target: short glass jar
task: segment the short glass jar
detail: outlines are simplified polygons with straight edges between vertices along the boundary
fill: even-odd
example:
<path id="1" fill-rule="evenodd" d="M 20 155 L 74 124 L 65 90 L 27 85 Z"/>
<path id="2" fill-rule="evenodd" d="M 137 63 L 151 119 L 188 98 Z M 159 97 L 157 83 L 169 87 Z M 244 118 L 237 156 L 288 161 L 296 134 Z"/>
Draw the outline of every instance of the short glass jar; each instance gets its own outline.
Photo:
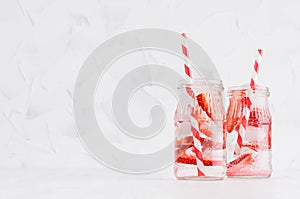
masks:
<path id="1" fill-rule="evenodd" d="M 174 118 L 175 122 L 175 161 L 174 174 L 179 179 L 210 180 L 222 180 L 225 176 L 225 166 L 226 166 L 224 121 L 225 117 L 223 88 L 222 81 L 214 80 L 192 79 L 192 83 L 186 83 L 186 81 L 181 81 L 178 88 L 179 92 L 179 101 Z"/>
<path id="2" fill-rule="evenodd" d="M 270 177 L 272 170 L 271 157 L 272 159 L 271 150 L 272 118 L 269 110 L 268 99 L 270 94 L 268 87 L 256 86 L 254 90 L 248 86 L 239 86 L 235 87 L 230 87 L 228 91 L 229 101 L 229 105 L 227 111 L 226 119 L 227 145 L 226 143 L 227 153 L 227 166 L 226 175 L 229 177 Z"/>

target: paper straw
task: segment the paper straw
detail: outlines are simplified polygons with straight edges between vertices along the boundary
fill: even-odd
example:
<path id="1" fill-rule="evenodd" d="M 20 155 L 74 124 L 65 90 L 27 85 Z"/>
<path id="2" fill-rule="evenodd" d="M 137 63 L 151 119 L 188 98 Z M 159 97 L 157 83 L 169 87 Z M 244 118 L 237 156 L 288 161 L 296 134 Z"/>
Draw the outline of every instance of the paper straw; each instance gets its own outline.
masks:
<path id="1" fill-rule="evenodd" d="M 257 78 L 258 76 L 261 63 L 262 55 L 263 55 L 263 51 L 262 49 L 258 49 L 256 53 L 256 57 L 257 56 L 255 60 L 254 61 L 253 71 L 252 76 L 250 82 L 250 87 L 254 90 L 257 83 Z"/>
<path id="2" fill-rule="evenodd" d="M 260 68 L 263 52 L 263 50 L 261 49 L 257 49 L 256 53 L 256 57 L 254 61 L 253 70 L 253 71 L 250 82 L 250 86 L 252 90 L 255 90 L 255 88 L 257 84 L 257 80 Z M 241 104 L 246 105 L 244 108 L 245 108 L 245 114 L 241 119 L 242 129 L 243 127 L 245 131 L 246 130 L 247 120 L 248 122 L 250 110 L 252 102 L 251 101 L 249 97 L 246 97 L 242 100 L 246 100 Z M 237 139 L 237 144 L 235 148 L 235 154 L 239 154 L 241 148 L 243 144 L 243 140 L 242 136 L 240 132 L 238 132 Z"/>
<path id="3" fill-rule="evenodd" d="M 194 106 L 190 105 L 191 113 L 191 131 L 193 135 L 194 146 L 195 150 L 197 167 L 197 175 L 200 176 L 205 176 L 205 174 L 203 172 L 204 168 L 202 152 L 202 145 L 199 131 L 198 130 L 198 122 L 196 118 L 196 114 L 194 113 L 198 110 L 195 110 Z M 185 33 L 180 34 L 183 36 L 184 40 L 184 44 L 182 44 L 182 52 L 186 59 L 184 66 L 185 73 L 190 82 L 191 84 L 192 82 L 192 76 L 190 68 L 188 65 L 188 60 L 189 56 L 187 47 L 185 43 L 187 38 Z M 193 91 L 192 90 L 187 88 L 186 93 L 193 98 L 193 101 L 197 100 L 196 99 Z"/>

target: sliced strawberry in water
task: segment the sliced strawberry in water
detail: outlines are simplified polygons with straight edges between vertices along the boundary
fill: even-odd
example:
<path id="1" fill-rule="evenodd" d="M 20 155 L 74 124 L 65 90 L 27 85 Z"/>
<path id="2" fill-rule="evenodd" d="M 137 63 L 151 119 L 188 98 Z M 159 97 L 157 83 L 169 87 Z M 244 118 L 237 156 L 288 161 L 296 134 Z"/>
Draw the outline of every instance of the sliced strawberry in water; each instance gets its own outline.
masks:
<path id="1" fill-rule="evenodd" d="M 244 117 L 244 112 L 247 107 L 249 110 L 252 104 L 252 103 L 249 97 L 241 97 L 237 96 L 235 99 L 231 98 L 227 113 L 226 120 L 226 128 L 229 133 L 233 131 L 234 130 L 239 131 L 240 127 L 241 123 L 245 129 L 246 127 L 247 121 L 245 115 Z M 243 95 L 244 91 L 239 91 L 238 95 L 242 95 Z"/>
<path id="2" fill-rule="evenodd" d="M 221 160 L 203 160 L 203 161 L 204 166 L 222 166 L 223 165 L 223 161 Z"/>
<path id="3" fill-rule="evenodd" d="M 193 156 L 184 154 L 182 155 L 176 159 L 176 161 L 177 163 L 188 164 L 196 165 L 197 163 L 196 158 Z M 206 166 L 221 166 L 223 165 L 223 161 L 221 160 L 203 160 L 203 165 Z"/>
<path id="4" fill-rule="evenodd" d="M 175 146 L 188 145 L 193 145 L 193 136 L 186 136 L 180 139 L 177 139 L 175 143 L 177 145 Z"/>
<path id="5" fill-rule="evenodd" d="M 227 111 L 226 122 L 226 126 L 227 132 L 231 133 L 236 127 L 238 123 L 239 119 L 240 115 L 241 117 L 242 105 L 242 101 L 238 99 L 230 99 L 230 103 Z"/>
<path id="6" fill-rule="evenodd" d="M 186 89 L 187 94 L 193 98 L 194 98 L 194 93 L 192 89 L 188 87 Z"/>
<path id="7" fill-rule="evenodd" d="M 210 131 L 208 126 L 204 124 L 202 126 L 199 122 L 199 129 L 200 133 L 201 133 L 207 136 L 208 137 L 212 137 L 213 133 Z"/>
<path id="8" fill-rule="evenodd" d="M 235 129 L 234 130 L 239 133 L 240 131 L 240 124 L 236 124 L 238 125 L 235 125 Z"/>
<path id="9" fill-rule="evenodd" d="M 222 128 L 223 134 L 223 145 L 222 149 L 226 149 L 227 138 L 226 133 L 226 124 L 224 121 L 223 126 L 223 130 Z"/>
<path id="10" fill-rule="evenodd" d="M 261 112 L 257 109 L 252 109 L 250 112 L 249 116 L 248 125 L 251 126 L 255 127 L 259 127 Z"/>
<path id="11" fill-rule="evenodd" d="M 246 116 L 242 116 L 241 119 L 241 125 L 242 125 L 244 129 L 246 129 L 247 121 Z"/>
<path id="12" fill-rule="evenodd" d="M 205 111 L 208 116 L 208 117 L 212 118 L 212 110 L 211 101 L 211 97 L 210 93 L 201 93 L 197 96 L 197 100 L 200 107 Z"/>
<path id="13" fill-rule="evenodd" d="M 252 108 L 249 115 L 248 125 L 250 126 L 259 127 L 262 125 L 267 124 L 271 124 L 272 122 L 272 120 L 269 111 L 267 109 L 257 108 Z"/>
<path id="14" fill-rule="evenodd" d="M 175 157 L 179 157 L 184 154 L 186 154 L 186 149 L 187 151 L 190 147 L 194 147 L 192 146 L 184 145 L 176 149 L 175 156 Z"/>
<path id="15" fill-rule="evenodd" d="M 177 163 L 188 164 L 196 165 L 197 163 L 196 164 L 196 159 L 195 157 L 184 154 L 185 155 L 182 155 L 176 159 L 176 161 Z"/>
<path id="16" fill-rule="evenodd" d="M 272 143 L 272 126 L 271 128 L 272 124 L 269 125 L 268 134 L 268 149 L 271 149 Z"/>
<path id="17" fill-rule="evenodd" d="M 202 148 L 203 146 L 202 151 L 205 152 L 207 150 L 211 151 L 212 150 L 219 150 L 223 149 L 223 144 L 219 142 L 215 142 L 211 140 L 205 139 L 204 140 L 202 143 Z"/>
<path id="18" fill-rule="evenodd" d="M 246 147 L 255 151 L 257 151 L 262 147 L 258 144 L 256 143 L 252 143 L 250 144 L 243 144 L 243 147 Z"/>
<path id="19" fill-rule="evenodd" d="M 248 97 L 244 97 L 243 100 L 243 107 L 246 107 L 250 110 L 252 103 L 250 98 Z"/>
<path id="20" fill-rule="evenodd" d="M 246 147 L 255 151 L 261 150 L 259 151 L 267 150 L 269 146 L 264 143 L 253 142 L 251 143 L 243 144 L 243 147 Z"/>
<path id="21" fill-rule="evenodd" d="M 237 159 L 236 159 L 232 161 L 228 164 L 227 163 L 227 168 L 230 168 L 237 165 L 246 165 L 250 164 L 254 162 L 254 158 L 253 160 L 252 155 L 251 153 L 247 153 L 245 154 L 240 155 Z"/>

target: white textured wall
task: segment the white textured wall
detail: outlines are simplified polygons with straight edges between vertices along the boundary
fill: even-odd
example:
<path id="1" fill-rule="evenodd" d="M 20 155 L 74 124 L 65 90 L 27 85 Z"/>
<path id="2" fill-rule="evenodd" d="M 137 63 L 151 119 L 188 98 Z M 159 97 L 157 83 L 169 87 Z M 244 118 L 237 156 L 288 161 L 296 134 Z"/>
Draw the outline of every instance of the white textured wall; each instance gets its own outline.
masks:
<path id="1" fill-rule="evenodd" d="M 90 157 L 80 144 L 75 131 L 72 113 L 72 96 L 74 83 L 80 67 L 91 51 L 104 41 L 114 35 L 132 29 L 148 27 L 164 28 L 186 33 L 206 50 L 217 66 L 226 87 L 236 84 L 247 83 L 251 73 L 254 51 L 258 47 L 265 48 L 261 77 L 262 84 L 269 86 L 272 94 L 270 99 L 274 123 L 274 169 L 300 168 L 300 159 L 298 155 L 300 121 L 298 116 L 300 109 L 300 95 L 298 91 L 300 84 L 300 1 L 258 0 L 245 1 L 233 0 L 222 1 L 186 0 L 129 0 L 125 1 L 105 0 L 0 0 L 0 168 L 23 168 L 99 167 L 98 163 Z"/>

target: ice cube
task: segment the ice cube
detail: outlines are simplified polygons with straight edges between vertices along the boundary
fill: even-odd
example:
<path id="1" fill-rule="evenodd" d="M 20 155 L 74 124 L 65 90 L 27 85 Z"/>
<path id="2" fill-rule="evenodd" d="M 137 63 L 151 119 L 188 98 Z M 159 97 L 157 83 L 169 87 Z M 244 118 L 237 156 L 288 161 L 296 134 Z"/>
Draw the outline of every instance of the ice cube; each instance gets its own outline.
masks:
<path id="1" fill-rule="evenodd" d="M 244 140 L 248 142 L 256 142 L 260 143 L 261 142 L 266 142 L 264 141 L 267 135 L 268 135 L 268 131 L 269 129 L 268 125 L 262 125 L 258 127 L 251 126 L 247 126 L 244 137 Z"/>

